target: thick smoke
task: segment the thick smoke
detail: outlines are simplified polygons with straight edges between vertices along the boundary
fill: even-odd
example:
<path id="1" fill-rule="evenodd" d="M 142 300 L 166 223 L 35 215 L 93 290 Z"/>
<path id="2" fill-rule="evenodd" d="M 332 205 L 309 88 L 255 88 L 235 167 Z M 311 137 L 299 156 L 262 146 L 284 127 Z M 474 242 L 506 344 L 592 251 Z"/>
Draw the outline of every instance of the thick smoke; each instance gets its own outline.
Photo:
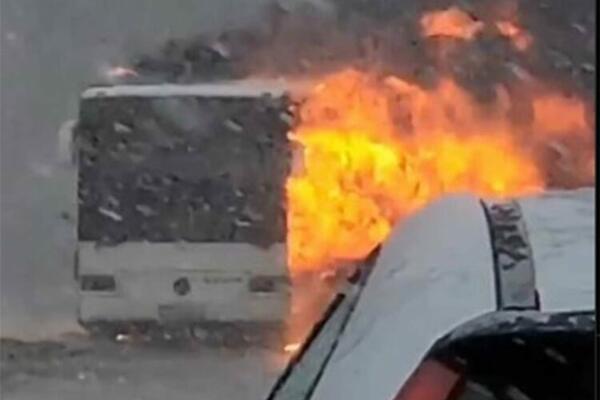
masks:
<path id="1" fill-rule="evenodd" d="M 287 6 L 282 2 L 273 2 L 263 10 L 262 23 L 258 26 L 226 30 L 216 34 L 169 40 L 154 54 L 138 55 L 133 58 L 132 64 L 145 80 L 174 81 L 180 82 L 229 78 L 241 78 L 253 75 L 312 75 L 331 71 L 342 66 L 365 66 L 409 78 L 426 81 L 432 69 L 451 71 L 459 80 L 468 81 L 467 75 L 475 80 L 474 86 L 505 79 L 524 70 L 545 81 L 550 79 L 566 90 L 577 90 L 593 96 L 595 79 L 595 17 L 588 10 L 596 8 L 593 0 L 580 1 L 568 5 L 559 0 L 541 1 L 462 1 L 458 6 L 475 20 L 492 26 L 491 22 L 501 19 L 517 21 L 528 30 L 534 40 L 534 47 L 525 53 L 511 47 L 509 42 L 494 29 L 485 29 L 466 47 L 445 38 L 425 41 L 419 31 L 419 17 L 425 12 L 449 7 L 457 2 L 435 0 L 419 1 L 314 0 Z M 440 52 L 435 49 L 442 46 L 446 48 L 446 54 L 454 56 L 451 66 L 440 64 Z"/>
<path id="2" fill-rule="evenodd" d="M 137 74 L 126 77 L 129 82 L 176 82 L 180 83 L 254 77 L 318 78 L 326 74 L 351 67 L 384 77 L 391 74 L 425 88 L 434 87 L 440 78 L 449 77 L 466 89 L 484 105 L 495 100 L 498 84 L 505 88 L 511 99 L 511 116 L 516 124 L 531 122 L 532 97 L 551 91 L 581 98 L 588 108 L 586 112 L 589 128 L 584 134 L 553 143 L 536 152 L 547 170 L 547 180 L 550 186 L 573 187 L 593 184 L 595 173 L 581 174 L 582 169 L 593 170 L 593 166 L 576 166 L 573 173 L 563 166 L 582 155 L 586 163 L 595 160 L 594 114 L 595 90 L 595 16 L 588 11 L 595 8 L 594 0 L 585 0 L 567 3 L 561 0 L 538 0 L 532 1 L 500 0 L 459 1 L 437 0 L 416 1 L 396 0 L 314 0 L 291 4 L 274 1 L 264 9 L 261 25 L 187 38 L 174 38 L 165 43 L 153 54 L 135 55 L 129 65 Z M 455 6 L 479 27 L 472 40 L 463 40 L 443 35 L 424 37 L 420 23 L 424 13 L 446 9 Z M 510 21 L 523 28 L 531 45 L 519 49 L 503 31 L 496 21 Z"/>

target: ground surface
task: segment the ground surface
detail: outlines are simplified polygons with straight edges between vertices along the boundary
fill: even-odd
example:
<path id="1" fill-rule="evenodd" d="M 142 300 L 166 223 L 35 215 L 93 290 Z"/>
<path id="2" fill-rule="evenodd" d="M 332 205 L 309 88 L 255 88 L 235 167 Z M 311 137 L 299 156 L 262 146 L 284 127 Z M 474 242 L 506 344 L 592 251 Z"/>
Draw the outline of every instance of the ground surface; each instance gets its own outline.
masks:
<path id="1" fill-rule="evenodd" d="M 72 337 L 61 342 L 41 342 L 25 344 L 17 341 L 3 340 L 2 344 L 0 369 L 3 399 L 25 400 L 44 399 L 54 400 L 97 399 L 142 399 L 147 400 L 171 398 L 181 400 L 259 399 L 264 398 L 282 365 L 283 359 L 268 351 L 257 349 L 229 349 L 187 345 L 173 345 L 151 346 L 95 341 Z"/>

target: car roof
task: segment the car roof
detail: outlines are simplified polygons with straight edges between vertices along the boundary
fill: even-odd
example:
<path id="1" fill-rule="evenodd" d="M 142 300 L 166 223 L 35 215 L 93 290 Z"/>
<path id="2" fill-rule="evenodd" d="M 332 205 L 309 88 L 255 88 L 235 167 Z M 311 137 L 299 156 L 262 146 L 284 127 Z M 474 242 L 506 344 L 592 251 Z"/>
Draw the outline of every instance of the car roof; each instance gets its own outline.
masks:
<path id="1" fill-rule="evenodd" d="M 348 324 L 311 399 L 391 399 L 436 339 L 448 332 L 451 328 L 495 308 L 491 249 L 485 220 L 478 197 L 465 195 L 448 197 L 432 204 L 396 228 L 385 243 L 367 284 Z"/>
<path id="2" fill-rule="evenodd" d="M 541 195 L 519 199 L 533 253 L 536 279 L 536 286 L 540 296 L 542 311 L 551 312 L 581 310 L 595 310 L 595 188 L 589 188 L 569 191 L 548 191 Z"/>
<path id="3" fill-rule="evenodd" d="M 274 97 L 279 97 L 289 94 L 296 94 L 301 95 L 311 87 L 311 81 L 289 81 L 281 79 L 247 79 L 243 80 L 224 81 L 186 84 L 172 84 L 168 83 L 158 84 L 129 84 L 98 86 L 92 86 L 83 91 L 81 95 L 82 99 L 113 97 L 167 97 L 180 96 L 203 97 L 237 97 L 250 98 L 268 95 Z"/>
<path id="4" fill-rule="evenodd" d="M 492 252 L 487 224 L 479 198 L 467 195 L 453 195 L 435 202 L 396 228 L 382 247 L 380 256 L 351 318 L 315 390 L 312 400 L 333 398 L 356 399 L 388 399 L 393 397 L 435 341 L 472 318 L 496 310 Z M 542 195 L 519 199 L 533 251 L 537 287 L 541 300 L 541 310 L 547 312 L 594 309 L 594 188 L 568 192 L 547 192 Z"/>

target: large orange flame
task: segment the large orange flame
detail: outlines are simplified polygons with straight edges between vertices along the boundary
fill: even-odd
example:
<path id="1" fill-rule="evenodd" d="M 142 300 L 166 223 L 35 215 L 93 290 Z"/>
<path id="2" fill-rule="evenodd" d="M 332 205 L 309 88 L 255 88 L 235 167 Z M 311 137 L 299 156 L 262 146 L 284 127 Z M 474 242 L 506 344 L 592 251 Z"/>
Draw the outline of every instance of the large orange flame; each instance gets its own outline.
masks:
<path id="1" fill-rule="evenodd" d="M 574 135 L 589 134 L 588 124 L 586 118 L 585 104 L 579 99 L 575 97 L 569 98 L 550 94 L 550 95 L 541 96 L 533 100 L 534 122 L 535 120 L 534 131 L 536 132 L 554 135 Z"/>
<path id="2" fill-rule="evenodd" d="M 529 49 L 533 42 L 532 36 L 517 24 L 511 21 L 507 20 L 502 20 L 495 23 L 496 27 L 501 34 L 510 40 L 513 46 L 520 51 L 525 51 Z"/>
<path id="3" fill-rule="evenodd" d="M 480 32 L 487 28 L 484 22 L 477 20 L 458 7 L 451 7 L 444 10 L 436 10 L 424 13 L 420 19 L 421 33 L 423 37 L 446 37 L 470 41 L 474 39 Z M 533 37 L 522 27 L 517 22 L 507 19 L 502 19 L 494 22 L 495 27 L 500 34 L 508 39 L 515 48 L 520 51 L 525 51 L 529 49 L 533 43 Z"/>
<path id="4" fill-rule="evenodd" d="M 293 274 L 321 270 L 343 262 L 362 258 L 385 239 L 396 222 L 442 194 L 453 192 L 470 192 L 481 196 L 492 197 L 528 194 L 544 188 L 544 173 L 532 149 L 531 140 L 525 140 L 509 118 L 511 103 L 506 91 L 498 86 L 495 100 L 482 105 L 450 79 L 442 79 L 434 89 L 427 90 L 396 77 L 381 78 L 355 70 L 345 70 L 325 78 L 305 100 L 299 111 L 300 123 L 291 135 L 301 150 L 295 154 L 297 167 L 288 180 L 288 241 L 289 263 Z M 560 132 L 584 129 L 582 101 L 550 96 L 535 98 L 533 125 L 541 134 L 553 137 Z"/>
<path id="5" fill-rule="evenodd" d="M 428 37 L 439 36 L 443 36 L 467 40 L 471 40 L 483 29 L 484 25 L 481 21 L 477 21 L 468 14 L 457 7 L 451 7 L 445 10 L 433 11 L 424 14 L 421 18 L 420 22 L 423 36 Z"/>

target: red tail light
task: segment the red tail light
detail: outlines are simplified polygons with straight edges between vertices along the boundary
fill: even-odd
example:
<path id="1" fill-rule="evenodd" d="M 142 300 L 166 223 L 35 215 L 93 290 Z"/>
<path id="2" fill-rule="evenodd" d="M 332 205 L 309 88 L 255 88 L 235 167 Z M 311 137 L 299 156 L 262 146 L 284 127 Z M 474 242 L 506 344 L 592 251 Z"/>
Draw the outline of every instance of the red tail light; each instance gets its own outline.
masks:
<path id="1" fill-rule="evenodd" d="M 452 390 L 456 385 L 460 379 L 460 375 L 434 360 L 424 360 L 409 378 L 393 400 L 447 400 Z"/>

